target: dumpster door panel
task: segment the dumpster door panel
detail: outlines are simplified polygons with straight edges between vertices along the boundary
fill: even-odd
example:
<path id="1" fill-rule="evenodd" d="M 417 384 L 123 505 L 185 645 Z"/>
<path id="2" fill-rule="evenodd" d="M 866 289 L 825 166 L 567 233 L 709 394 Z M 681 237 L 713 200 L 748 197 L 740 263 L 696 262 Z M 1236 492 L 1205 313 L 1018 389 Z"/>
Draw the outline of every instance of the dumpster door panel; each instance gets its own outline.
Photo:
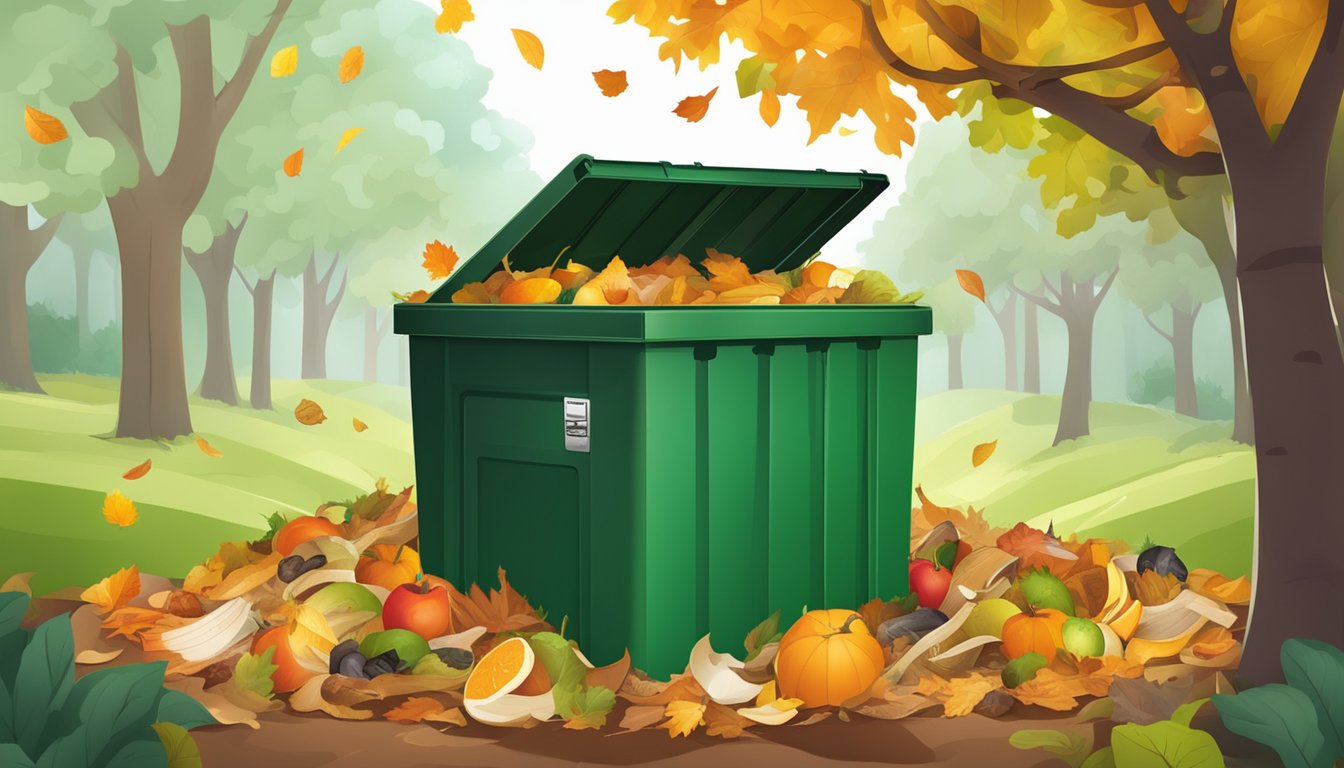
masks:
<path id="1" fill-rule="evenodd" d="M 866 358 L 854 342 L 836 342 L 828 345 L 825 355 L 824 418 L 825 422 L 824 446 L 825 600 L 827 605 L 856 605 L 867 597 L 867 523 L 862 519 L 865 512 L 866 428 L 867 377 L 865 370 Z"/>

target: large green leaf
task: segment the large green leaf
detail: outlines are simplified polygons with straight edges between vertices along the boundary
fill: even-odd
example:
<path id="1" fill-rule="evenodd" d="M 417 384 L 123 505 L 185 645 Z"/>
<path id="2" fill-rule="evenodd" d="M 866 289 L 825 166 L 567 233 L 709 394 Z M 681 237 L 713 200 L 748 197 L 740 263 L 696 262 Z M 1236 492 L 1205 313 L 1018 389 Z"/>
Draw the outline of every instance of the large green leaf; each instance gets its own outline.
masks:
<path id="1" fill-rule="evenodd" d="M 169 722 L 160 722 L 153 725 L 153 729 L 158 735 L 166 755 L 168 768 L 204 768 L 198 746 L 187 730 L 176 724 Z"/>
<path id="2" fill-rule="evenodd" d="M 165 661 L 97 670 L 80 680 L 71 696 L 72 704 L 77 704 L 79 717 L 84 726 L 90 759 L 97 760 L 114 744 L 122 742 L 132 734 L 144 729 L 156 720 L 156 709 L 166 667 Z"/>
<path id="3" fill-rule="evenodd" d="M 1091 739 L 1061 730 L 1018 730 L 1010 736 L 1009 743 L 1019 749 L 1043 749 L 1059 757 L 1074 768 L 1082 765 L 1091 749 Z"/>
<path id="4" fill-rule="evenodd" d="M 1211 698 L 1227 729 L 1272 748 L 1279 754 L 1286 768 L 1327 768 L 1333 760 L 1326 753 L 1324 737 L 1320 731 L 1316 709 L 1308 695 L 1288 685 L 1270 684 L 1232 695 L 1217 694 Z"/>
<path id="5" fill-rule="evenodd" d="M 1308 639 L 1291 639 L 1282 644 L 1281 660 L 1285 678 L 1290 685 L 1307 695 L 1317 711 L 1319 729 L 1324 737 L 1326 754 L 1336 759 L 1344 758 L 1344 651 L 1320 641 Z"/>
<path id="6" fill-rule="evenodd" d="M 1117 768 L 1113 747 L 1107 746 L 1095 752 L 1086 759 L 1079 768 Z"/>
<path id="7" fill-rule="evenodd" d="M 765 90 L 773 89 L 777 86 L 772 74 L 778 64 L 766 62 L 759 56 L 754 56 L 743 60 L 739 65 L 736 74 L 740 97 L 744 99 Z"/>
<path id="8" fill-rule="evenodd" d="M 155 719 L 160 722 L 172 723 L 188 730 L 201 726 L 218 724 L 216 720 L 203 705 L 191 697 L 181 692 L 166 689 L 160 692 Z"/>
<path id="9" fill-rule="evenodd" d="M 1162 721 L 1148 725 L 1127 724 L 1114 727 L 1111 736 L 1115 765 L 1127 768 L 1225 768 L 1225 762 L 1212 735 L 1171 721 Z"/>
<path id="10" fill-rule="evenodd" d="M 93 763 L 87 749 L 86 729 L 81 726 L 54 740 L 41 754 L 36 763 L 37 768 L 86 768 Z"/>
<path id="11" fill-rule="evenodd" d="M 147 735 L 124 744 L 102 768 L 169 768 L 168 756 L 163 743 L 152 730 L 146 728 Z"/>
<path id="12" fill-rule="evenodd" d="M 28 634 L 21 626 L 22 620 L 28 609 L 30 602 L 28 595 L 18 592 L 0 593 L 0 683 L 12 688 L 20 657 L 28 640 Z"/>
<path id="13" fill-rule="evenodd" d="M 40 754 L 45 746 L 43 742 L 49 717 L 62 707 L 74 684 L 74 647 L 71 626 L 68 614 L 48 620 L 38 627 L 21 656 L 13 690 L 14 714 L 14 733 L 18 744 L 29 754 Z"/>
<path id="14" fill-rule="evenodd" d="M 6 766 L 6 768 L 35 768 L 34 763 L 23 751 L 17 744 L 7 743 L 0 741 L 0 765 Z"/>
<path id="15" fill-rule="evenodd" d="M 583 682 L 587 669 L 578 658 L 573 649 L 564 638 L 554 632 L 539 632 L 526 639 L 535 654 L 537 662 L 543 665 L 553 684 L 552 691 L 556 712 L 569 713 L 576 709 L 576 700 L 583 689 Z"/>
<path id="16" fill-rule="evenodd" d="M 0 744 L 14 743 L 14 705 L 12 696 L 8 686 L 0 679 Z"/>

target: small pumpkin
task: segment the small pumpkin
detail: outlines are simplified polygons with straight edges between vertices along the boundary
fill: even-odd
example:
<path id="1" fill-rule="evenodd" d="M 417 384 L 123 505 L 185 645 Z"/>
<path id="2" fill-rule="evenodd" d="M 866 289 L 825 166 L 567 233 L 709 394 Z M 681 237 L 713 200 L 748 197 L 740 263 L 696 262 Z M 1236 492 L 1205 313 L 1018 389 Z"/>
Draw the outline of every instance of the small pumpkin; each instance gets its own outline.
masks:
<path id="1" fill-rule="evenodd" d="M 416 582 L 421 572 L 420 558 L 416 550 L 410 547 L 387 544 L 379 544 L 372 547 L 370 551 L 361 557 L 356 567 L 356 579 L 359 583 L 380 586 L 390 592 L 403 584 Z"/>
<path id="2" fill-rule="evenodd" d="M 1033 652 L 1045 657 L 1048 663 L 1054 659 L 1058 648 L 1063 645 L 1062 634 L 1062 627 L 1069 617 L 1060 611 L 1053 609 L 1036 609 L 1010 617 L 1004 624 L 1002 632 L 1002 647 L 1004 655 L 1009 659 L 1016 659 Z"/>
<path id="3" fill-rule="evenodd" d="M 805 707 L 837 706 L 869 689 L 879 676 L 884 666 L 883 651 L 859 615 L 849 610 L 811 610 L 794 623 L 781 639 L 776 660 L 776 673 L 782 698 L 801 698 Z"/>
<path id="4" fill-rule="evenodd" d="M 298 545 L 320 536 L 343 536 L 340 528 L 325 517 L 315 516 L 301 516 L 287 522 L 274 536 L 272 542 L 272 549 L 286 557 L 290 556 Z"/>

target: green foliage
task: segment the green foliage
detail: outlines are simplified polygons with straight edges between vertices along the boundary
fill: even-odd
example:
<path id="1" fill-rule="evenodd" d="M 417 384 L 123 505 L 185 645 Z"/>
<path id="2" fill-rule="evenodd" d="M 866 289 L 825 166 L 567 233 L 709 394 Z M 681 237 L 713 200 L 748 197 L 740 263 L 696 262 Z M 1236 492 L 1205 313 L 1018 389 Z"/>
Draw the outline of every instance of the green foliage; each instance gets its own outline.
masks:
<path id="1" fill-rule="evenodd" d="M 1310 639 L 1290 639 L 1281 647 L 1281 664 L 1286 679 L 1291 686 L 1307 695 L 1317 712 L 1319 726 L 1325 741 L 1326 754 L 1344 758 L 1344 651 L 1319 641 Z"/>
<path id="2" fill-rule="evenodd" d="M 1055 755 L 1074 768 L 1081 766 L 1091 750 L 1091 740 L 1082 736 L 1058 730 L 1020 730 L 1010 736 L 1009 743 L 1019 749 L 1043 749 Z"/>
<path id="3" fill-rule="evenodd" d="M 272 662 L 275 649 L 273 645 L 265 649 L 260 655 L 249 653 L 243 654 L 235 667 L 232 678 L 235 685 L 242 690 L 250 691 L 266 699 L 272 698 L 274 692 L 272 675 L 279 667 Z"/>
<path id="4" fill-rule="evenodd" d="M 1047 666 L 1048 662 L 1044 656 L 1038 653 L 1030 652 L 1008 662 L 1000 673 L 1005 686 L 1009 688 L 1015 688 L 1033 679 L 1040 670 Z"/>
<path id="5" fill-rule="evenodd" d="M 1168 408 L 1173 408 L 1175 387 L 1175 374 L 1172 362 L 1166 358 L 1156 362 L 1148 368 L 1135 374 L 1128 389 L 1131 402 Z M 1210 378 L 1201 376 L 1196 382 L 1196 393 L 1200 418 L 1211 420 L 1231 420 L 1235 413 L 1235 403 L 1225 392 L 1222 386 Z"/>
<path id="6" fill-rule="evenodd" d="M 1211 734 L 1168 720 L 1145 725 L 1127 724 L 1116 726 L 1110 733 L 1115 765 L 1130 768 L 1223 768 L 1226 764 Z"/>
<path id="7" fill-rule="evenodd" d="M 1326 743 L 1313 702 L 1305 693 L 1290 685 L 1270 684 L 1231 695 L 1219 694 L 1211 698 L 1225 726 L 1233 732 L 1268 746 L 1276 751 L 1286 768 L 1326 768 L 1334 761 L 1326 751 Z"/>
<path id="8" fill-rule="evenodd" d="M 747 652 L 746 661 L 750 661 L 756 658 L 768 643 L 778 642 L 784 634 L 780 631 L 781 611 L 777 611 L 754 627 L 747 635 L 744 640 L 744 647 Z"/>
<path id="9" fill-rule="evenodd" d="M 91 334 L 87 343 L 81 347 L 76 317 L 59 315 L 46 304 L 37 304 L 29 306 L 29 339 L 34 370 L 43 373 L 85 373 L 99 375 L 118 376 L 121 369 L 121 335 L 119 326 L 111 324 Z"/>
<path id="10" fill-rule="evenodd" d="M 560 713 L 567 713 L 576 711 L 579 698 L 584 692 L 584 680 L 587 668 L 579 659 L 571 645 L 561 635 L 551 632 L 540 632 L 531 636 L 528 640 L 538 662 L 542 664 L 553 684 L 552 693 L 556 710 Z"/>
<path id="11" fill-rule="evenodd" d="M 747 98 L 764 90 L 771 90 L 777 86 L 771 73 L 777 68 L 777 64 L 764 61 L 760 56 L 754 56 L 743 60 L 739 65 L 736 74 L 736 78 L 741 98 Z"/>
<path id="12" fill-rule="evenodd" d="M 162 687 L 166 663 L 160 662 L 98 669 L 74 681 L 74 643 L 68 614 L 47 620 L 30 635 L 14 620 L 27 611 L 28 596 L 17 593 L 4 593 L 0 595 L 0 648 L 9 649 L 24 644 L 12 674 L 0 667 L 0 744 L 7 744 L 0 753 L 7 765 L 40 765 L 55 768 L 82 768 L 89 765 L 150 767 L 168 765 L 165 749 L 153 727 L 157 723 L 171 723 L 184 729 L 216 723 L 206 710 L 188 696 Z"/>
<path id="13" fill-rule="evenodd" d="M 168 768 L 202 768 L 202 761 L 198 746 L 188 731 L 175 723 L 168 722 L 154 723 L 153 728 L 161 741 L 162 747 L 167 756 Z"/>

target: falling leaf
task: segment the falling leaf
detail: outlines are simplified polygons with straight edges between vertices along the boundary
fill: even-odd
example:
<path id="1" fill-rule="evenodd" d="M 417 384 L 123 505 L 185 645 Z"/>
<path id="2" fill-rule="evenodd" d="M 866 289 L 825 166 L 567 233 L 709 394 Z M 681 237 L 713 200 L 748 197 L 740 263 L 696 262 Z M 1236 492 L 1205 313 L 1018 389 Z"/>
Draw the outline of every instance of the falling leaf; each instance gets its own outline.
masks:
<path id="1" fill-rule="evenodd" d="M 128 568 L 121 569 L 84 590 L 79 597 L 82 601 L 95 605 L 104 613 L 109 613 L 125 606 L 128 602 L 139 594 L 141 587 L 140 575 L 137 566 L 133 565 Z"/>
<path id="2" fill-rule="evenodd" d="M 474 13 L 469 0 L 441 0 L 441 12 L 436 19 L 435 26 L 436 31 L 441 34 L 457 33 L 464 23 L 475 19 Z"/>
<path id="3" fill-rule="evenodd" d="M 24 115 L 25 127 L 31 138 L 39 144 L 51 144 L 59 142 L 67 138 L 68 133 L 62 121 L 53 116 L 35 109 L 30 106 L 26 106 Z"/>
<path id="4" fill-rule="evenodd" d="M 107 522 L 124 528 L 134 524 L 138 517 L 138 513 L 133 502 L 117 489 L 106 495 L 102 508 L 102 512 Z"/>
<path id="5" fill-rule="evenodd" d="M 530 32 L 520 29 L 513 29 L 512 32 L 518 49 L 524 60 L 530 65 L 539 70 L 543 67 L 545 54 L 543 44 L 537 36 Z"/>
<path id="6" fill-rule="evenodd" d="M 593 73 L 593 77 L 605 97 L 616 97 L 623 93 L 628 87 L 628 79 L 626 71 L 601 70 Z"/>
<path id="7" fill-rule="evenodd" d="M 346 51 L 339 64 L 338 77 L 341 83 L 348 83 L 358 77 L 362 70 L 364 63 L 364 52 L 362 46 L 353 46 Z"/>
<path id="8" fill-rule="evenodd" d="M 356 127 L 345 130 L 337 144 L 336 151 L 337 153 L 341 152 L 350 142 L 365 130 L 362 128 Z"/>
<path id="9" fill-rule="evenodd" d="M 997 447 L 997 440 L 977 445 L 973 448 L 971 460 L 973 467 L 979 467 L 992 456 Z"/>
<path id="10" fill-rule="evenodd" d="M 353 427 L 356 432 L 361 433 L 367 430 L 368 425 L 357 418 L 353 418 L 352 421 Z"/>
<path id="11" fill-rule="evenodd" d="M 195 442 L 195 443 L 202 453 L 212 458 L 218 458 L 224 455 L 223 453 L 214 447 L 202 437 L 198 437 Z"/>
<path id="12" fill-rule="evenodd" d="M 296 70 L 298 62 L 298 49 L 296 45 L 292 45 L 276 52 L 271 60 L 270 71 L 273 78 L 287 77 L 293 74 Z"/>
<path id="13" fill-rule="evenodd" d="M 857 131 L 853 129 L 841 126 L 838 130 L 839 135 L 843 137 L 854 135 Z"/>
<path id="14" fill-rule="evenodd" d="M 773 89 L 766 89 L 761 92 L 761 97 L 759 109 L 760 116 L 767 126 L 773 127 L 776 123 L 780 115 L 781 107 L 777 92 Z"/>
<path id="15" fill-rule="evenodd" d="M 664 716 L 669 718 L 657 727 L 668 731 L 672 739 L 678 736 L 688 736 L 698 727 L 704 724 L 704 716 L 706 709 L 706 704 L 702 702 L 697 702 L 677 700 L 668 703 L 664 710 Z"/>
<path id="16" fill-rule="evenodd" d="M 402 302 L 409 303 L 423 303 L 427 302 L 431 295 L 428 291 L 422 290 L 417 290 L 409 293 L 405 293 L 393 292 L 393 297 Z"/>
<path id="17" fill-rule="evenodd" d="M 317 425 L 325 421 L 326 417 L 320 405 L 308 399 L 301 399 L 294 411 L 295 418 L 302 424 L 309 426 Z"/>
<path id="18" fill-rule="evenodd" d="M 423 260 L 422 264 L 432 279 L 438 280 L 449 277 L 459 261 L 459 256 L 453 247 L 446 245 L 438 239 L 425 246 L 423 253 Z"/>
<path id="19" fill-rule="evenodd" d="M 152 464 L 152 460 L 147 460 L 124 473 L 122 477 L 128 480 L 134 480 L 142 478 L 150 471 Z"/>
<path id="20" fill-rule="evenodd" d="M 706 116 L 711 102 L 717 92 L 717 87 L 702 96 L 693 96 L 683 99 L 673 111 L 673 113 L 683 118 L 688 122 L 693 123 L 699 122 Z"/>
<path id="21" fill-rule="evenodd" d="M 298 176 L 302 169 L 305 149 L 301 148 L 286 158 L 283 164 L 283 170 L 286 175 L 292 178 Z"/>
<path id="22" fill-rule="evenodd" d="M 964 291 L 985 303 L 986 297 L 985 290 L 982 278 L 979 274 L 973 271 L 961 269 L 956 269 L 956 275 L 958 282 Z"/>

